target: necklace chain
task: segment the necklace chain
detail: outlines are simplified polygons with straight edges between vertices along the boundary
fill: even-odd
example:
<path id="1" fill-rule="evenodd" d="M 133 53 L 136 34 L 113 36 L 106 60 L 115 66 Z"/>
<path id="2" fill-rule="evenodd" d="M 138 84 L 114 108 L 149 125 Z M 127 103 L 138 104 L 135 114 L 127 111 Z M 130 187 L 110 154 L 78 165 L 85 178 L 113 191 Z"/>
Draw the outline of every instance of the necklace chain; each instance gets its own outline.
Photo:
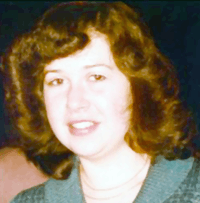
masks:
<path id="1" fill-rule="evenodd" d="M 148 163 L 146 161 L 145 164 L 143 166 L 131 179 L 124 183 L 120 185 L 113 188 L 103 189 L 97 189 L 92 187 L 84 178 L 83 176 L 82 179 L 85 184 L 89 189 L 94 191 L 103 193 L 105 192 L 109 192 L 111 193 L 118 189 L 123 189 L 123 187 L 127 186 L 129 182 L 130 183 L 133 179 L 134 180 L 135 177 L 138 176 L 139 172 L 140 174 L 143 169 L 144 169 L 146 164 Z M 141 183 L 144 181 L 140 181 L 135 184 L 130 186 L 129 186 L 128 190 L 127 188 L 122 192 L 121 192 L 118 194 L 113 196 L 112 194 L 110 197 L 102 198 L 103 197 L 98 198 L 87 194 L 84 192 L 84 195 L 89 198 L 99 200 L 101 200 L 99 199 L 104 200 L 114 198 L 124 194 L 125 193 L 132 189 L 136 187 Z"/>
<path id="2" fill-rule="evenodd" d="M 142 171 L 144 167 L 143 167 L 142 166 L 141 170 L 140 170 L 130 179 L 126 182 L 118 186 L 112 188 L 104 189 L 98 189 L 94 188 L 86 181 L 84 177 L 83 178 L 84 183 L 91 189 L 97 191 L 109 191 L 117 189 L 127 184 L 133 180 L 137 175 L 138 177 L 138 174 Z M 143 165 L 145 166 L 147 164 Z"/>
<path id="3" fill-rule="evenodd" d="M 85 193 L 84 194 L 85 196 L 90 198 L 91 199 L 101 200 L 99 199 L 104 200 L 106 200 L 120 196 L 125 193 L 137 186 L 142 182 L 139 182 L 127 190 L 124 191 L 114 196 L 103 198 L 97 198 L 89 195 Z"/>

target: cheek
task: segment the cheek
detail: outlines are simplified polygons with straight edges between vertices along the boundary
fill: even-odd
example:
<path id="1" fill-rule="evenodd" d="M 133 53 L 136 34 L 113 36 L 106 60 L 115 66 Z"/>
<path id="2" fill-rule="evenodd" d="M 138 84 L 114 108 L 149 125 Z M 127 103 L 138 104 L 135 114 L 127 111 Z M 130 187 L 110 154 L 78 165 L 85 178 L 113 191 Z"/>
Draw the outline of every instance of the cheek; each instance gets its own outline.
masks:
<path id="1" fill-rule="evenodd" d="M 58 118 L 62 116 L 63 109 L 61 108 L 63 108 L 61 104 L 62 99 L 57 96 L 53 95 L 48 92 L 44 92 L 44 100 L 47 116 L 50 123 L 55 121 L 59 119 Z"/>
<path id="2" fill-rule="evenodd" d="M 129 123 L 130 119 L 131 119 L 131 115 L 133 102 L 132 95 L 130 90 L 126 91 L 122 91 L 121 94 L 116 101 L 114 105 L 114 110 L 116 113 L 119 119 L 121 119 L 122 122 L 126 124 Z"/>
<path id="3" fill-rule="evenodd" d="M 48 93 L 44 92 L 44 101 L 47 114 L 48 116 L 50 112 L 51 114 L 51 112 L 54 107 L 54 103 L 55 101 L 50 97 L 52 96 L 48 94 Z"/>
<path id="4" fill-rule="evenodd" d="M 116 120 L 116 119 L 121 121 L 122 122 L 128 122 L 130 118 L 131 114 L 132 104 L 132 95 L 130 90 L 125 90 L 123 87 L 122 89 L 118 88 L 119 91 L 111 92 L 113 93 L 108 94 L 108 97 L 106 98 L 107 102 L 107 111 L 111 114 L 113 119 Z"/>
<path id="5" fill-rule="evenodd" d="M 123 98 L 120 99 L 120 98 L 115 102 L 113 104 L 113 110 L 112 110 L 115 117 L 123 123 L 127 123 L 129 121 L 130 117 L 131 113 L 130 115 L 130 107 L 127 101 L 128 100 L 126 100 Z"/>

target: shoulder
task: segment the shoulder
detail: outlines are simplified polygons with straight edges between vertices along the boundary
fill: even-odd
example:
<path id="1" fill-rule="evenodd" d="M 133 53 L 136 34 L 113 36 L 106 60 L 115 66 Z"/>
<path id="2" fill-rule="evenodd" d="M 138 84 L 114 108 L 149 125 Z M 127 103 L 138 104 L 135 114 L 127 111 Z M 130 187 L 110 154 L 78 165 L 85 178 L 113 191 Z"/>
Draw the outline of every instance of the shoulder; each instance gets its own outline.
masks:
<path id="1" fill-rule="evenodd" d="M 182 202 L 199 202 L 200 198 L 200 161 L 199 159 L 195 159 L 193 163 L 192 167 L 188 173 L 187 177 L 184 180 L 180 185 L 178 188 L 170 198 L 165 202 L 167 203 L 178 202 L 182 200 Z"/>
<path id="2" fill-rule="evenodd" d="M 10 202 L 12 203 L 40 203 L 44 202 L 44 191 L 45 185 L 43 184 L 39 185 L 34 187 L 21 192 Z"/>
<path id="3" fill-rule="evenodd" d="M 81 202 L 82 197 L 81 186 L 80 188 L 79 177 L 76 168 L 71 172 L 71 173 L 68 179 L 62 180 L 58 180 L 51 178 L 47 181 L 44 183 L 37 186 L 24 191 L 23 191 L 16 196 L 11 203 L 41 203 L 46 202 L 50 203 L 55 202 L 55 203 L 60 202 L 66 202 L 66 200 L 69 200 L 73 202 Z"/>
<path id="4" fill-rule="evenodd" d="M 192 167 L 184 181 L 182 182 L 181 187 L 187 189 L 185 190 L 196 189 L 194 190 L 200 194 L 200 159 L 195 159 L 193 163 Z"/>
<path id="5" fill-rule="evenodd" d="M 192 167 L 187 177 L 182 184 L 182 187 L 186 187 L 184 188 L 188 190 L 193 189 L 195 189 L 195 192 L 198 192 L 199 196 L 200 194 L 200 159 L 195 159 Z"/>
<path id="6" fill-rule="evenodd" d="M 83 196 L 79 179 L 78 166 L 75 164 L 72 170 L 70 175 L 67 179 L 63 180 L 58 180 L 51 178 L 47 181 L 44 183 L 40 185 L 24 191 L 20 193 L 15 197 L 11 203 L 39 203 L 46 202 L 50 203 L 55 202 L 55 203 L 60 202 L 66 202 L 66 200 L 70 202 L 82 202 L 83 198 Z"/>

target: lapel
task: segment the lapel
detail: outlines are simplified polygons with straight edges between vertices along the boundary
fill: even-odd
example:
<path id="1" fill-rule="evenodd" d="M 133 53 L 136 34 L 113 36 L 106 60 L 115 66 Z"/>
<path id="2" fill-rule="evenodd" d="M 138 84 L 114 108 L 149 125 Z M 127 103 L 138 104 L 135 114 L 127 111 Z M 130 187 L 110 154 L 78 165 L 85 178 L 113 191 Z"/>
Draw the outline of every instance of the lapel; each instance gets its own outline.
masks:
<path id="1" fill-rule="evenodd" d="M 192 167 L 194 160 L 194 158 L 190 158 L 186 160 L 179 160 L 169 161 L 165 159 L 164 160 L 161 156 L 156 159 L 156 163 L 150 167 L 147 178 L 146 179 L 137 197 L 134 202 L 135 203 L 162 203 L 170 197 L 184 180 L 187 176 Z"/>
<path id="2" fill-rule="evenodd" d="M 160 155 L 156 160 L 155 164 L 151 166 L 149 170 L 148 175 L 137 197 L 133 203 L 159 203 L 163 202 L 170 197 L 183 181 L 185 179 L 192 167 L 194 159 L 190 158 L 186 160 L 178 160 L 170 161 L 163 159 Z M 84 203 L 85 201 L 83 196 L 79 179 L 79 173 L 78 168 L 79 162 L 76 156 L 74 160 L 75 163 L 71 173 L 67 180 L 59 180 L 51 179 L 45 183 L 45 203 Z"/>
<path id="3" fill-rule="evenodd" d="M 45 189 L 45 203 L 84 203 L 84 198 L 82 192 L 80 183 L 79 178 L 79 167 L 78 169 L 79 162 L 78 157 L 75 156 L 74 159 L 74 163 L 75 163 L 71 173 L 68 179 L 66 180 L 60 180 L 50 179 L 50 180 L 46 182 Z"/>

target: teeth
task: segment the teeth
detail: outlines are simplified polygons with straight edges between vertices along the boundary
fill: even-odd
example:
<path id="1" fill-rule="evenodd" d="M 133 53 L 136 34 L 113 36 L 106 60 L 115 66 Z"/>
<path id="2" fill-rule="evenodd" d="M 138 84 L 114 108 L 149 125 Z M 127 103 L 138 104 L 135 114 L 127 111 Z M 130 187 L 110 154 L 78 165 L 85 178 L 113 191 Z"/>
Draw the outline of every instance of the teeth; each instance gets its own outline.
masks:
<path id="1" fill-rule="evenodd" d="M 79 129 L 89 127 L 95 124 L 92 122 L 81 122 L 79 123 L 73 124 L 72 126 Z"/>

